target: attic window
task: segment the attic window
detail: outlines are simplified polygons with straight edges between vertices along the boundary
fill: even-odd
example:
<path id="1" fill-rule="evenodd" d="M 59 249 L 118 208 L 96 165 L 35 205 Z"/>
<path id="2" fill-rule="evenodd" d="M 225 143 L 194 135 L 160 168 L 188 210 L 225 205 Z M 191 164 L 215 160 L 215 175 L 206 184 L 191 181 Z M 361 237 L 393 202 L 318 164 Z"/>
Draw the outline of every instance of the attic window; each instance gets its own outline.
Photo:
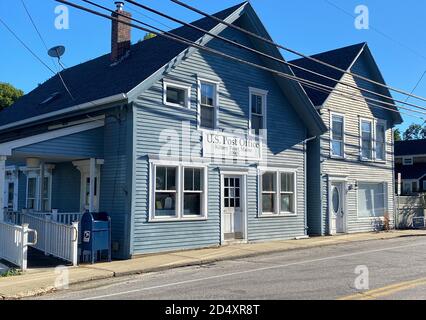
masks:
<path id="1" fill-rule="evenodd" d="M 54 100 L 58 98 L 60 96 L 60 92 L 57 92 L 53 93 L 47 97 L 44 101 L 43 101 L 38 105 L 46 105 L 50 103 Z"/>

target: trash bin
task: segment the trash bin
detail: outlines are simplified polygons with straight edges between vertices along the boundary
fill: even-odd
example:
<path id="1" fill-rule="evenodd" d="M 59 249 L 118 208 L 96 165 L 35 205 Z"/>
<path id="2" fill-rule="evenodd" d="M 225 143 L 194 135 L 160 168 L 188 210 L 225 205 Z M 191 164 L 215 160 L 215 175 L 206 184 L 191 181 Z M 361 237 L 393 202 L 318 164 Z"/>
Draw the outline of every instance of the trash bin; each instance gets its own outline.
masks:
<path id="1" fill-rule="evenodd" d="M 85 256 L 89 255 L 90 259 L 89 260 L 92 264 L 105 259 L 101 257 L 106 256 L 107 261 L 111 261 L 111 219 L 108 214 L 103 212 L 99 213 L 94 213 L 86 212 L 81 219 L 81 262 L 86 262 Z"/>

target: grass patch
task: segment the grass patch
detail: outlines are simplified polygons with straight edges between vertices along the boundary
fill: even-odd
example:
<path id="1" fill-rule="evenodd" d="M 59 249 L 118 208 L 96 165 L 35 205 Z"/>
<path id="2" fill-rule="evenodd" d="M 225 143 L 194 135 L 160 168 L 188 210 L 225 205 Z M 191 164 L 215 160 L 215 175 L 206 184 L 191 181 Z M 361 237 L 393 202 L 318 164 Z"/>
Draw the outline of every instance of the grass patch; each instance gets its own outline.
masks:
<path id="1" fill-rule="evenodd" d="M 21 275 L 23 271 L 16 269 L 11 268 L 13 269 L 10 269 L 6 272 L 0 275 L 0 278 L 15 276 Z"/>

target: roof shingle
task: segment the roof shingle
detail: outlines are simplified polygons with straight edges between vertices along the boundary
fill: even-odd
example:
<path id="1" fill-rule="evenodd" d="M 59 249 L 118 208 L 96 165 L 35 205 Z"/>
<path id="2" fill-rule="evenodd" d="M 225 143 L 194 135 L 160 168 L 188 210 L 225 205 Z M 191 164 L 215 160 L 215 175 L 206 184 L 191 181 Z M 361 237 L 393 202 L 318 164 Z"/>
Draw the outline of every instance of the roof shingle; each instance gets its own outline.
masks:
<path id="1" fill-rule="evenodd" d="M 137 43 L 131 46 L 130 56 L 115 66 L 111 67 L 110 53 L 67 69 L 60 73 L 75 99 L 74 100 L 67 94 L 58 76 L 54 76 L 21 98 L 14 104 L 0 112 L 0 126 L 41 115 L 122 93 L 127 93 L 185 50 L 189 46 L 159 36 Z M 195 41 L 202 37 L 204 33 L 186 26 L 169 31 L 191 41 Z M 191 23 L 206 30 L 212 30 L 218 23 L 212 19 L 206 17 Z M 213 14 L 218 18 L 225 19 L 244 4 L 245 2 Z M 55 99 L 52 103 L 44 105 L 39 104 L 55 92 L 60 92 L 60 96 Z"/>

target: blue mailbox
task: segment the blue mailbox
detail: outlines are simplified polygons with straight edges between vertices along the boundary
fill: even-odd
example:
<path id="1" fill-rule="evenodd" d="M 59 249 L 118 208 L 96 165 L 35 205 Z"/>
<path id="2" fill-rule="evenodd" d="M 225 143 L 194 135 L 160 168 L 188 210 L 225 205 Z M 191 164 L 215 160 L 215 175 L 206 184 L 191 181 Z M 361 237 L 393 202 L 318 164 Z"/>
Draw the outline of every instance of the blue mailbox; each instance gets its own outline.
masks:
<path id="1" fill-rule="evenodd" d="M 111 219 L 107 213 L 94 213 L 86 212 L 83 216 L 81 222 L 81 261 L 85 261 L 84 257 L 88 252 L 90 255 L 90 259 L 91 263 L 102 260 L 102 254 L 107 253 L 107 261 L 111 261 Z"/>

